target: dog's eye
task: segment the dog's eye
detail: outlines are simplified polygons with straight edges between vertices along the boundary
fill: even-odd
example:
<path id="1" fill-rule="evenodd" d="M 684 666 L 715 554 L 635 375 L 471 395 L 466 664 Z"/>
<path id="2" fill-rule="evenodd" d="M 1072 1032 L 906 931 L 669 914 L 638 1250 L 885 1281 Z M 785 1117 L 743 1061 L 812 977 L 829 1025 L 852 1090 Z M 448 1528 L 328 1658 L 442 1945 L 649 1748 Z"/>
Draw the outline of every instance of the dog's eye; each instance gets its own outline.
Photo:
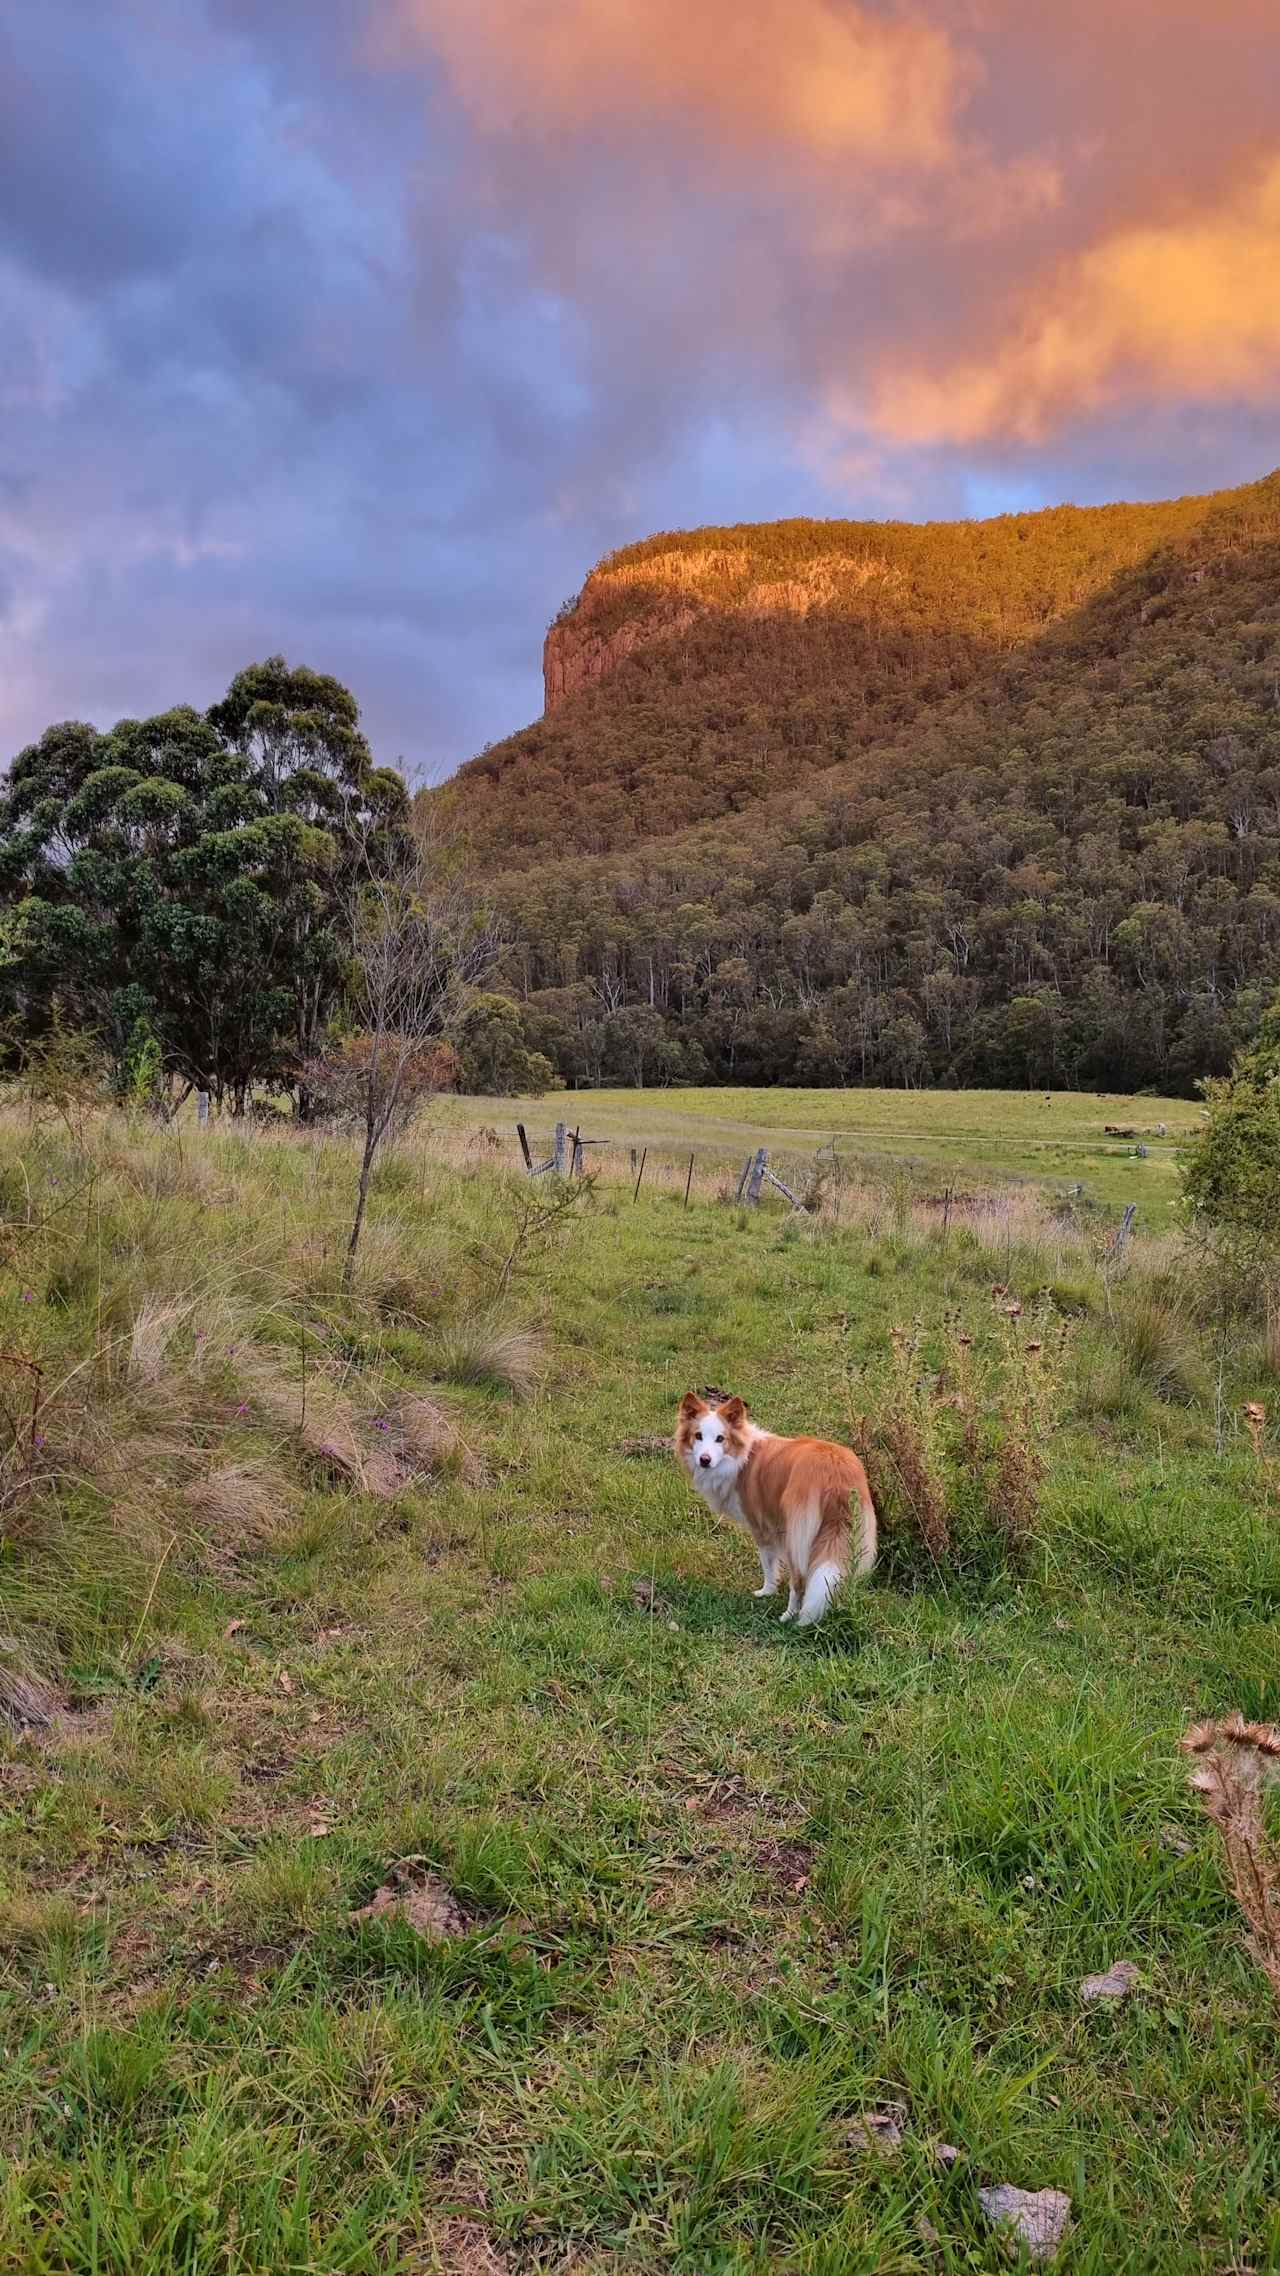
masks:
<path id="1" fill-rule="evenodd" d="M 724 1435 L 720 1434 L 716 1440 L 716 1445 L 723 1445 L 725 1442 Z"/>

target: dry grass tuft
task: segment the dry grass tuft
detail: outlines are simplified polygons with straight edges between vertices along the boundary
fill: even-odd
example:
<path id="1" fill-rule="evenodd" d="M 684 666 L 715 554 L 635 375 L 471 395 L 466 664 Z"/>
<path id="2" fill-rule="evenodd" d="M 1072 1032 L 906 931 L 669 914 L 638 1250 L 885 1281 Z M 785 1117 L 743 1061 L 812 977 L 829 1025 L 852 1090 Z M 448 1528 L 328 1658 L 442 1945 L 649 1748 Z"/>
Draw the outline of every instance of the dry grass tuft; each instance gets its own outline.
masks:
<path id="1" fill-rule="evenodd" d="M 240 1362 L 239 1371 L 249 1402 L 294 1443 L 313 1469 L 332 1481 L 340 1481 L 379 1498 L 391 1498 L 403 1484 L 401 1469 L 387 1448 L 367 1444 L 354 1403 L 318 1368 L 288 1376 L 264 1353 L 252 1353 Z"/>
<path id="2" fill-rule="evenodd" d="M 1280 1777 L 1280 1728 L 1247 1721 L 1235 1713 L 1219 1721 L 1207 1721 L 1190 1729 L 1180 1743 L 1196 1764 L 1189 1783 L 1221 1836 L 1228 1884 L 1246 1921 L 1248 1949 L 1280 1999 L 1280 1850 L 1263 1825 L 1266 1788 Z"/>
<path id="3" fill-rule="evenodd" d="M 214 1561 L 231 1560 L 238 1554 L 268 1547 L 276 1541 L 294 1513 L 294 1498 L 288 1484 L 275 1467 L 263 1461 L 232 1461 L 220 1464 L 187 1487 L 182 1498 L 203 1530 Z"/>
<path id="4" fill-rule="evenodd" d="M 55 1687 L 44 1676 L 16 1639 L 0 1636 L 0 1718 L 15 1728 L 47 1729 L 62 1711 L 63 1702 Z"/>
<path id="5" fill-rule="evenodd" d="M 442 1338 L 438 1371 L 442 1378 L 459 1384 L 505 1391 L 520 1400 L 531 1396 L 541 1379 L 545 1364 L 545 1348 L 542 1337 L 531 1328 L 483 1318 L 453 1326 Z"/>
<path id="6" fill-rule="evenodd" d="M 509 2276 L 512 2264 L 479 2221 L 460 2216 L 447 2218 L 433 2225 L 419 2252 L 404 2264 L 407 2276 Z"/>
<path id="7" fill-rule="evenodd" d="M 1205 1369 L 1193 1335 L 1182 1312 L 1157 1291 L 1134 1287 L 1115 1306 L 1113 1321 L 1115 1339 L 1127 1370 L 1135 1380 L 1170 1403 L 1194 1405 L 1206 1395 Z"/>
<path id="8" fill-rule="evenodd" d="M 464 1441 L 452 1417 L 436 1402 L 420 1394 L 403 1394 L 390 1403 L 375 1419 L 372 1428 L 384 1434 L 386 1450 L 395 1458 L 406 1478 L 434 1476 L 454 1471 L 470 1483 L 479 1483 L 484 1472 L 478 1457 Z"/>
<path id="9" fill-rule="evenodd" d="M 431 1247 L 417 1227 L 392 1219 L 367 1224 L 362 1236 L 353 1288 L 385 1318 L 425 1323 L 438 1318 L 451 1277 L 447 1252 Z"/>
<path id="10" fill-rule="evenodd" d="M 127 1375 L 130 1383 L 152 1386 L 159 1382 L 166 1371 L 170 1349 L 174 1338 L 190 1317 L 195 1307 L 193 1297 L 167 1298 L 147 1296 L 142 1301 L 134 1318 L 128 1350 Z"/>

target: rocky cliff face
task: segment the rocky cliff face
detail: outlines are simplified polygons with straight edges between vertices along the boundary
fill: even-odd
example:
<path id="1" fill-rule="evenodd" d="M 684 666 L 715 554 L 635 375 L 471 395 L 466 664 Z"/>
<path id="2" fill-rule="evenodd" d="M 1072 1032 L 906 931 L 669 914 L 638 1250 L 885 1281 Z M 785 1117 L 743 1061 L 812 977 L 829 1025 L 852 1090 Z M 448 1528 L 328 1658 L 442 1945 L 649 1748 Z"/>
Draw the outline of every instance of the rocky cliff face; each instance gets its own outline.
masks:
<path id="1" fill-rule="evenodd" d="M 595 622 L 583 595 L 572 615 L 553 624 L 546 635 L 543 654 L 544 706 L 546 714 L 587 685 L 607 677 L 623 659 L 642 646 L 683 631 L 694 621 L 696 612 L 690 609 L 648 612 L 627 617 L 612 626 Z"/>
<path id="2" fill-rule="evenodd" d="M 602 564 L 587 580 L 575 604 L 548 629 L 543 652 L 544 702 L 548 716 L 577 691 L 607 677 L 625 658 L 645 647 L 675 638 L 712 612 L 748 617 L 805 616 L 825 610 L 846 614 L 859 608 L 866 613 L 899 596 L 907 585 L 902 570 L 875 556 L 819 555 L 802 563 L 786 578 L 763 576 L 743 551 L 691 545 L 629 561 L 624 557 Z"/>

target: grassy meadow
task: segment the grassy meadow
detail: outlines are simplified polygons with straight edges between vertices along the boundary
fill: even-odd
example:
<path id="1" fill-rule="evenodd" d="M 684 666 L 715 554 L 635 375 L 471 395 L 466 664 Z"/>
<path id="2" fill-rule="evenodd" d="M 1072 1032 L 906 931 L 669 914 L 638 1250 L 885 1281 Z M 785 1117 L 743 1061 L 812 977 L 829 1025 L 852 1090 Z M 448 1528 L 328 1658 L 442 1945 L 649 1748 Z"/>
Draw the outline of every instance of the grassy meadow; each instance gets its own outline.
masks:
<path id="1" fill-rule="evenodd" d="M 1209 1305 L 1165 1232 L 1111 1255 L 1107 1218 L 1024 1184 L 965 1192 L 941 1215 L 932 1169 L 1030 1168 L 1038 1102 L 903 1099 L 901 1129 L 873 1093 L 841 1096 L 849 1155 L 911 1136 L 924 1184 L 852 1161 L 810 1189 L 811 1211 L 740 1210 L 718 1190 L 748 1128 L 800 1150 L 837 1107 L 821 1094 L 715 1095 L 584 1100 L 584 1127 L 651 1116 L 661 1159 L 635 1202 L 621 1169 L 577 1193 L 514 1174 L 511 1111 L 440 1111 L 380 1167 L 353 1288 L 340 1278 L 355 1162 L 344 1141 L 230 1129 L 157 1131 L 114 1118 L 0 1121 L 0 2045 L 0 2270 L 15 2276 L 515 2275 L 868 2276 L 1013 2265 L 978 2196 L 994 2183 L 1069 2194 L 1073 2223 L 1053 2265 L 1071 2276 L 1168 2276 L 1280 2267 L 1280 2120 L 1274 1999 L 1252 1957 L 1177 1743 L 1194 1716 L 1279 1709 L 1280 1516 L 1265 1433 L 1255 1448 L 1239 1410 L 1272 1382 L 1265 1327 Z M 735 1388 L 769 1426 L 855 1436 L 885 1489 L 882 1565 L 812 1633 L 780 1627 L 748 1546 L 701 1510 L 662 1445 L 689 1384 Z M 949 1485 L 933 1557 L 884 1452 L 908 1412 Z M 1081 1101 L 1054 1102 L 1055 1144 L 1080 1143 L 1103 1201 L 1106 1152 Z M 1085 2004 L 1080 1983 L 1124 1959 L 1138 1972 L 1123 2002 Z M 704 1149 L 686 1210 L 679 1144 L 696 1124 Z M 1106 1102 L 1105 1119 L 1184 1117 L 1150 1102 Z M 1172 1179 L 1157 1149 L 1123 1176 Z"/>
<path id="2" fill-rule="evenodd" d="M 847 1090 L 707 1088 L 595 1090 L 526 1100 L 457 1098 L 442 1104 L 458 1130 L 491 1125 L 514 1147 L 514 1123 L 520 1119 L 547 1154 L 556 1120 L 622 1148 L 651 1146 L 659 1156 L 695 1153 L 700 1168 L 739 1168 L 749 1149 L 765 1144 L 780 1175 L 799 1170 L 818 1146 L 832 1147 L 849 1167 L 880 1177 L 907 1174 L 941 1191 L 948 1184 L 1030 1181 L 1068 1195 L 1079 1185 L 1100 1204 L 1122 1208 L 1133 1201 L 1148 1228 L 1165 1228 L 1173 1219 L 1177 1199 L 1179 1150 L 1203 1122 L 1199 1105 L 1184 1099 L 1037 1091 L 913 1091 L 871 1088 Z M 1107 1125 L 1134 1133 L 1128 1139 L 1108 1136 Z"/>

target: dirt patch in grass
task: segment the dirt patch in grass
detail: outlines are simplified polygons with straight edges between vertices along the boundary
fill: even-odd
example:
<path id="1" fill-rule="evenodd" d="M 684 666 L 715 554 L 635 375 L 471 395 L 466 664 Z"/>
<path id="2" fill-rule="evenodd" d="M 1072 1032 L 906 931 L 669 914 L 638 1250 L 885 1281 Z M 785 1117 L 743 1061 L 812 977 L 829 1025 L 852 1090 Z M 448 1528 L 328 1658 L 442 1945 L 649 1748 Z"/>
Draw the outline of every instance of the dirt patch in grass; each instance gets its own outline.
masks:
<path id="1" fill-rule="evenodd" d="M 756 1873 L 775 1886 L 780 1893 L 798 1896 L 808 1889 L 812 1876 L 814 1853 L 808 1844 L 793 1840 L 784 1840 L 769 1836 L 757 1844 L 752 1857 L 752 1866 Z"/>
<path id="2" fill-rule="evenodd" d="M 350 1912 L 351 1922 L 402 1920 L 427 1943 L 440 1943 L 466 1935 L 478 1924 L 478 1915 L 463 1905 L 449 1885 L 421 1858 L 405 1858 L 387 1867 L 387 1878 L 367 1904 Z"/>
<path id="3" fill-rule="evenodd" d="M 691 1771 L 687 1766 L 669 1763 L 662 1767 L 672 1784 L 683 1791 L 684 1808 L 689 1814 L 723 1827 L 753 1828 L 762 1814 L 785 1820 L 793 1813 L 777 1797 L 752 1790 L 740 1774 Z"/>
<path id="4" fill-rule="evenodd" d="M 509 2256 L 498 2248 L 487 2230 L 477 2221 L 464 2217 L 454 2217 L 436 2224 L 417 2250 L 410 2248 L 409 2255 L 399 2263 L 407 2276 L 511 2276 L 514 2265 Z"/>

